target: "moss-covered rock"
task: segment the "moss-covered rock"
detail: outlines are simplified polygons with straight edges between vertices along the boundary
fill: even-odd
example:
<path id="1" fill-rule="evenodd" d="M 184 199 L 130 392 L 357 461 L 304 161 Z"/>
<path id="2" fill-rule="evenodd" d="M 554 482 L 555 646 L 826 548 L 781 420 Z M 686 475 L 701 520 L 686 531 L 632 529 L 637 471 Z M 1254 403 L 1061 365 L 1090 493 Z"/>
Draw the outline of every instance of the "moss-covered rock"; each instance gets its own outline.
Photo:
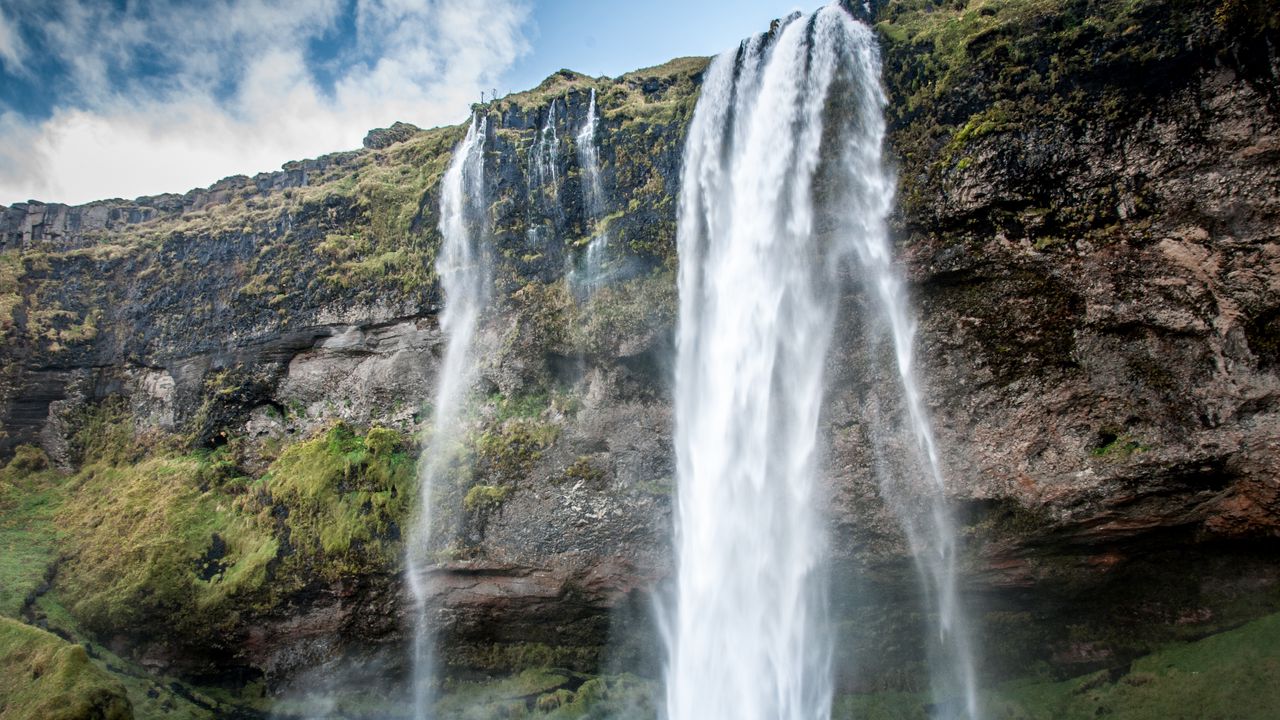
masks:
<path id="1" fill-rule="evenodd" d="M 54 635 L 11 619 L 0 617 L 0 717 L 4 720 L 132 720 L 134 713 L 122 686 L 103 671 L 93 665 L 83 647 L 66 642 Z"/>

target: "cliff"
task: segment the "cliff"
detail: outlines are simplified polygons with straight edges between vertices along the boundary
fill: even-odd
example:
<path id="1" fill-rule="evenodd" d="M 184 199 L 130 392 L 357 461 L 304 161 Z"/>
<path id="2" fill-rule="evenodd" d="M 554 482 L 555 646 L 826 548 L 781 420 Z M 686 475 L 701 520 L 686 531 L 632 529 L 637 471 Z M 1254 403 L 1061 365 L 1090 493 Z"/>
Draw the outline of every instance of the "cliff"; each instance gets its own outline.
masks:
<path id="1" fill-rule="evenodd" d="M 1280 610 L 1280 343 L 1280 33 L 1265 1 L 1095 0 L 946 3 L 906 0 L 867 5 L 881 39 L 900 196 L 894 231 L 920 321 L 917 341 L 951 497 L 964 519 L 965 594 L 976 613 L 985 671 L 993 681 L 1025 675 L 1034 666 L 1057 678 L 1121 665 L 1170 641 L 1201 637 Z M 402 547 L 442 344 L 436 276 L 438 183 L 464 127 L 419 130 L 403 125 L 371 134 L 366 147 L 177 195 L 69 207 L 28 203 L 0 209 L 0 448 L 11 457 L 2 484 L 3 613 L 84 641 L 122 674 L 137 716 L 163 716 L 162 707 L 254 717 L 306 685 L 396 678 L 406 655 Z M 560 667 L 568 675 L 515 692 L 519 698 L 578 688 L 585 672 L 656 672 L 649 596 L 670 572 L 671 413 L 668 381 L 675 310 L 675 226 L 682 143 L 705 60 L 684 59 L 610 80 L 561 71 L 535 89 L 474 108 L 491 120 L 485 160 L 497 296 L 480 333 L 481 379 L 466 424 L 464 460 L 436 499 L 440 629 L 449 673 L 458 680 L 528 668 Z M 896 403 L 859 369 L 873 366 L 856 283 L 841 314 L 825 422 L 841 653 L 879 660 L 841 683 L 844 692 L 920 690 L 923 619 L 907 545 L 873 478 L 869 419 Z M 606 207 L 597 217 L 587 209 L 575 143 L 593 89 L 599 110 L 598 144 Z M 570 282 L 591 236 L 610 233 L 609 281 L 591 293 Z M 559 139 L 548 180 L 532 157 L 548 126 Z"/>

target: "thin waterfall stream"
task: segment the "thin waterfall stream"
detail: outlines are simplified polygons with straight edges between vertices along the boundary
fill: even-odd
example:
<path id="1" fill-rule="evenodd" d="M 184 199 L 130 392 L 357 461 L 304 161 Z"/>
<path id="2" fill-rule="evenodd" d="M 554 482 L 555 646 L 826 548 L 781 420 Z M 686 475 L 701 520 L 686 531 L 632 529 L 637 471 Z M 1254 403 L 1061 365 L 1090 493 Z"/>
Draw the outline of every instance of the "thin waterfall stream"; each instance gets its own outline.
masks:
<path id="1" fill-rule="evenodd" d="M 860 279 L 874 315 L 866 324 L 886 327 L 893 344 L 901 407 L 917 456 L 902 460 L 922 482 L 881 474 L 885 497 L 923 496 L 927 511 L 922 522 L 905 502 L 891 502 L 915 551 L 923 591 L 940 618 L 931 642 L 935 700 L 947 717 L 977 717 L 972 663 L 956 596 L 955 536 L 943 495 L 943 473 L 914 372 L 913 327 L 903 282 L 893 264 L 886 219 L 893 206 L 894 179 L 882 159 L 885 130 L 877 43 L 870 30 L 834 4 L 809 15 L 793 14 L 772 30 L 716 57 L 708 68 L 686 141 L 677 232 L 680 300 L 675 392 L 677 479 L 675 518 L 676 582 L 674 616 L 667 621 L 666 711 L 671 720 L 707 720 L 712 718 L 812 720 L 829 717 L 834 693 L 832 624 L 828 606 L 828 549 L 819 477 L 825 370 L 844 284 Z"/>
<path id="2" fill-rule="evenodd" d="M 607 228 L 598 227 L 604 214 L 605 196 L 600 175 L 599 156 L 596 144 L 596 136 L 598 120 L 595 89 L 591 89 L 587 117 L 575 139 L 579 163 L 584 174 L 583 187 L 584 205 L 588 222 L 593 234 L 586 247 L 581 283 L 586 294 L 590 294 L 602 284 L 605 278 L 609 240 Z"/>
<path id="3" fill-rule="evenodd" d="M 472 347 L 479 319 L 488 299 L 491 281 L 488 255 L 482 246 L 481 217 L 485 207 L 484 156 L 487 120 L 477 115 L 455 151 L 441 183 L 439 228 L 444 241 L 436 266 L 445 300 L 439 321 L 446 340 L 444 359 L 436 383 L 431 434 L 418 466 L 419 502 L 415 523 L 407 543 L 406 576 L 414 604 L 414 632 L 412 666 L 413 717 L 418 720 L 431 716 L 435 667 L 435 647 L 430 625 L 431 599 L 430 573 L 433 562 L 429 548 L 432 525 L 432 495 L 437 484 L 453 462 L 463 399 L 471 382 L 473 366 Z"/>

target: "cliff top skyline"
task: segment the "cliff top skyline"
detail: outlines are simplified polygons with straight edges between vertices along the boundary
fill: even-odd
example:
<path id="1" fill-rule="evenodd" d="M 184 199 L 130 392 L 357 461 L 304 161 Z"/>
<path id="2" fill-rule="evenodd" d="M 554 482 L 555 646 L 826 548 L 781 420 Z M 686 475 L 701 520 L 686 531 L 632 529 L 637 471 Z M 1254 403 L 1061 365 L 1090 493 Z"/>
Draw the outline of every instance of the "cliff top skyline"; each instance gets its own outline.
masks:
<path id="1" fill-rule="evenodd" d="M 322 0 L 302 6 L 277 0 L 227 0 L 211 5 L 174 0 L 143 2 L 0 0 L 0 205 L 35 200 L 76 204 L 109 197 L 136 197 L 205 186 L 223 177 L 273 170 L 288 161 L 358 147 L 366 131 L 400 120 L 426 127 L 461 122 L 469 105 L 482 97 L 528 89 L 559 68 L 611 76 L 683 55 L 711 55 L 799 6 L 794 0 L 753 0 L 744 3 L 704 2 L 692 7 L 670 0 L 642 5 L 599 4 L 580 0 L 439 0 Z"/>

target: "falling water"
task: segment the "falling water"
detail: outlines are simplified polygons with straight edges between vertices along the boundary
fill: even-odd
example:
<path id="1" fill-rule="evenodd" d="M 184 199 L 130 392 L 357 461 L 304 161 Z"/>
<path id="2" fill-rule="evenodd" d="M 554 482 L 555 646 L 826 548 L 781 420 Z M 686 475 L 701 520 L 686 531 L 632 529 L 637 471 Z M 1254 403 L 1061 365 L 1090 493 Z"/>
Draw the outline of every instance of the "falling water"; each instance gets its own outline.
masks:
<path id="1" fill-rule="evenodd" d="M 481 312 L 487 300 L 490 277 L 487 256 L 480 245 L 484 196 L 483 158 L 487 120 L 475 116 L 465 137 L 456 149 L 441 184 L 439 229 L 444 240 L 436 266 L 446 301 L 439 320 L 447 341 L 444 360 L 437 379 L 432 434 L 419 465 L 420 500 L 416 522 L 408 544 L 406 577 L 414 599 L 415 617 L 413 656 L 413 685 L 414 719 L 429 717 L 434 677 L 434 644 L 429 625 L 430 597 L 429 572 L 432 559 L 428 550 L 432 519 L 432 491 L 452 461 L 461 404 L 471 379 L 471 348 Z"/>
<path id="2" fill-rule="evenodd" d="M 587 118 L 576 137 L 576 143 L 579 165 L 584 175 L 583 191 L 585 212 L 589 223 L 595 233 L 586 247 L 582 284 L 588 295 L 600 285 L 604 276 L 609 240 L 607 230 L 595 227 L 603 215 L 605 200 L 600 174 L 598 151 L 596 147 L 596 131 L 598 122 L 595 90 L 591 89 Z"/>
<path id="3" fill-rule="evenodd" d="M 749 40 L 736 51 L 718 56 L 707 71 L 686 146 L 678 233 L 680 309 L 676 399 L 678 483 L 676 616 L 669 648 L 667 703 L 672 720 L 722 718 L 811 720 L 829 716 L 832 690 L 823 569 L 824 548 L 814 495 L 818 416 L 822 399 L 823 369 L 837 301 L 835 264 L 815 238 L 811 183 L 819 162 L 824 100 L 853 24 L 840 10 L 826 9 L 813 16 L 791 19 L 768 44 Z"/>
<path id="4" fill-rule="evenodd" d="M 540 188 L 547 198 L 555 198 L 558 193 L 558 178 L 559 144 L 556 127 L 557 120 L 556 101 L 552 100 L 544 123 L 531 150 L 532 156 L 533 178 L 535 182 L 535 188 Z"/>
<path id="5" fill-rule="evenodd" d="M 939 603 L 939 646 L 948 647 L 942 677 L 959 677 L 967 714 L 973 716 L 972 673 L 955 603 L 954 535 L 941 498 L 942 474 L 912 368 L 912 331 L 902 283 L 893 269 L 885 222 L 893 200 L 893 183 L 881 160 L 884 130 L 877 47 L 870 31 L 834 4 L 808 16 L 793 15 L 774 30 L 714 59 L 706 73 L 685 149 L 678 234 L 680 308 L 676 394 L 677 509 L 676 518 L 677 581 L 675 614 L 667 630 L 667 713 L 672 720 L 724 718 L 813 720 L 830 716 L 833 693 L 825 557 L 817 478 L 819 417 L 824 393 L 824 369 L 845 269 L 855 260 L 894 339 L 901 394 L 925 468 L 931 520 L 918 524 L 903 510 L 903 524 L 917 549 L 927 594 Z M 956 690 L 956 682 L 938 682 L 938 693 Z"/>
<path id="6" fill-rule="evenodd" d="M 579 163 L 586 176 L 584 191 L 586 210 L 593 219 L 598 218 L 604 206 L 604 196 L 600 175 L 598 153 L 596 146 L 596 133 L 598 121 L 596 102 L 596 93 L 593 88 L 590 93 L 587 117 L 582 127 L 575 138 Z"/>

